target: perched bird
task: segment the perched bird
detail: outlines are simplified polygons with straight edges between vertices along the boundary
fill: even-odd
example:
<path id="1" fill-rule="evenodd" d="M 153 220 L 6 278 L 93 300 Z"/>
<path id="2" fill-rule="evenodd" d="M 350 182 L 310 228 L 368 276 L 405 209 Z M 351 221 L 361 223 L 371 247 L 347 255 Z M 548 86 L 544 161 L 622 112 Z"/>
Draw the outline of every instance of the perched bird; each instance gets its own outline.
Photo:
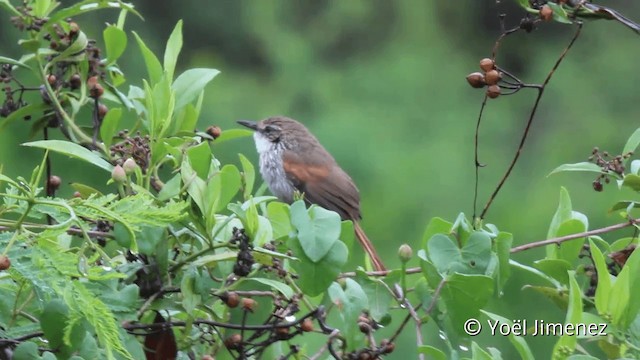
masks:
<path id="1" fill-rule="evenodd" d="M 315 204 L 339 214 L 343 220 L 352 220 L 357 238 L 371 259 L 375 269 L 379 271 L 386 270 L 375 249 L 360 226 L 359 222 L 361 218 L 359 192 L 353 181 L 307 128 L 295 120 L 280 115 L 259 121 L 240 120 L 238 123 L 255 131 L 254 138 L 259 157 L 260 171 L 271 192 L 282 201 L 289 203 L 293 202 L 295 191 L 302 193 L 307 204 Z"/>

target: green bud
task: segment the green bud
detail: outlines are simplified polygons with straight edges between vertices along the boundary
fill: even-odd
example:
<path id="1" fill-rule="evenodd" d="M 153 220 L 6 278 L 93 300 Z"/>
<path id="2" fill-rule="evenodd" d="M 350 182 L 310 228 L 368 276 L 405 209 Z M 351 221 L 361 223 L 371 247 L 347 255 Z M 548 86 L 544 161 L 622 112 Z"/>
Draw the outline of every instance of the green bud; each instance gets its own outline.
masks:
<path id="1" fill-rule="evenodd" d="M 412 257 L 413 255 L 413 251 L 411 247 L 407 244 L 404 244 L 399 247 L 398 252 L 398 256 L 403 263 L 407 263 Z"/>
<path id="2" fill-rule="evenodd" d="M 118 183 L 122 183 L 126 181 L 126 175 L 125 171 L 120 165 L 116 165 L 113 170 L 111 176 L 114 181 Z"/>
<path id="3" fill-rule="evenodd" d="M 123 167 L 123 168 L 126 174 L 129 175 L 133 174 L 137 166 L 137 165 L 133 159 L 129 158 L 124 162 Z"/>

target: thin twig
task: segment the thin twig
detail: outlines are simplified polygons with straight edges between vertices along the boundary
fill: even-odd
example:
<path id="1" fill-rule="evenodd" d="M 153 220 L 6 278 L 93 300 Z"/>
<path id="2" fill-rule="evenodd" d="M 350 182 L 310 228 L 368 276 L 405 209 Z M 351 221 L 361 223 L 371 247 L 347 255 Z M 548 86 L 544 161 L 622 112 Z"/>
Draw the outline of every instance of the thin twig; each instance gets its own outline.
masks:
<path id="1" fill-rule="evenodd" d="M 538 94 L 531 111 L 517 150 L 507 170 L 487 202 L 480 216 L 480 219 L 484 219 L 491 205 L 512 171 L 519 158 L 530 130 L 533 120 L 534 119 L 542 96 L 547 85 L 562 61 L 581 33 L 582 23 L 577 23 L 577 29 L 573 37 L 558 59 L 540 87 L 538 89 Z"/>
<path id="2" fill-rule="evenodd" d="M 529 243 L 511 248 L 510 253 L 515 253 L 527 250 L 534 248 L 552 244 L 559 244 L 563 242 L 579 238 L 591 236 L 605 233 L 635 225 L 640 224 L 640 219 L 630 219 L 629 221 L 601 228 L 580 233 L 572 234 L 564 236 L 540 241 Z"/>

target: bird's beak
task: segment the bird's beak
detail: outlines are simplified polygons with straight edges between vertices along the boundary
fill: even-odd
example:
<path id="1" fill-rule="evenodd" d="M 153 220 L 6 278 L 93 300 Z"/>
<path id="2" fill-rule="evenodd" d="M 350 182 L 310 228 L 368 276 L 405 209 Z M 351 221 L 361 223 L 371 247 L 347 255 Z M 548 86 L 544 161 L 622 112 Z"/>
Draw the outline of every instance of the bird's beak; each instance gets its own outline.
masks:
<path id="1" fill-rule="evenodd" d="M 238 120 L 237 123 L 246 127 L 253 130 L 257 130 L 258 123 L 256 121 L 246 120 Z"/>

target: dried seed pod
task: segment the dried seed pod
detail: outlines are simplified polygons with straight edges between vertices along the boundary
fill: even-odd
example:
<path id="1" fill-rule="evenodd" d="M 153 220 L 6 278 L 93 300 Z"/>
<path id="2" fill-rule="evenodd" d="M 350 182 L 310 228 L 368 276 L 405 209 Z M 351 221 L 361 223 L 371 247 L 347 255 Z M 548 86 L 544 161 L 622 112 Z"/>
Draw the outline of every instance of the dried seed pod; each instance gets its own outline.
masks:
<path id="1" fill-rule="evenodd" d="M 481 88 L 485 86 L 486 84 L 485 80 L 485 76 L 481 73 L 479 72 L 475 72 L 468 75 L 467 75 L 466 79 L 469 84 L 474 88 Z"/>

